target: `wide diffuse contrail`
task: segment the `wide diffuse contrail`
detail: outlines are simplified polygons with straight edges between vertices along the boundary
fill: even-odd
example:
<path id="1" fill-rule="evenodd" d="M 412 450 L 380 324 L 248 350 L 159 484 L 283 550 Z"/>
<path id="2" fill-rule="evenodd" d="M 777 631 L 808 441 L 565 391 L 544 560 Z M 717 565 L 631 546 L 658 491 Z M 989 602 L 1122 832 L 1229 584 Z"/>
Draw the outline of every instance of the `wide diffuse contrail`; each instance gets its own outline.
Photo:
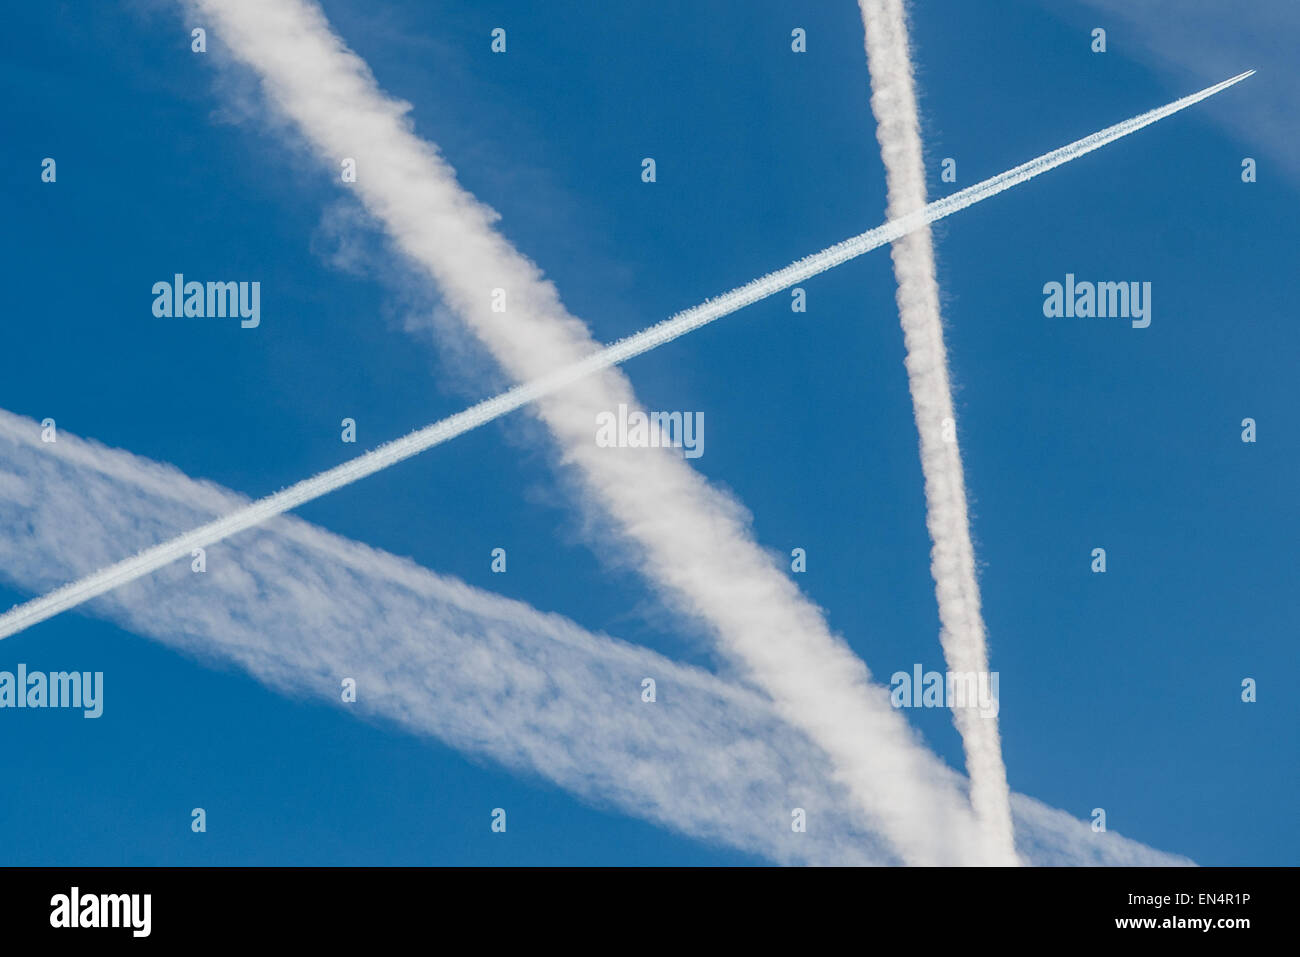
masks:
<path id="1" fill-rule="evenodd" d="M 124 629 L 203 660 L 227 661 L 275 691 L 361 712 L 519 774 L 550 782 L 580 798 L 704 841 L 735 847 L 781 864 L 885 865 L 905 862 L 870 826 L 817 744 L 779 716 L 765 694 L 639 646 L 588 631 L 561 616 L 447 578 L 402 559 L 287 516 L 241 535 L 195 593 L 189 566 L 179 562 L 104 598 L 96 613 Z M 0 566 L 8 583 L 22 588 L 68 575 L 85 554 L 110 554 L 124 542 L 145 543 L 164 522 L 186 528 L 246 504 L 242 496 L 188 477 L 173 467 L 61 433 L 55 445 L 41 442 L 39 422 L 0 410 L 0 530 Z M 1023 795 L 1014 795 L 1018 831 L 1028 859 L 1036 865 L 1166 865 L 1191 863 L 1085 823 Z M 671 708 L 647 708 L 640 698 L 641 680 L 650 675 L 673 696 Z M 816 824 L 795 834 L 786 823 L 790 806 L 803 806 Z M 353 677 L 364 693 L 344 706 L 337 691 L 341 675 Z M 943 787 L 960 788 L 961 776 L 947 769 L 939 779 Z M 374 641 L 374 610 L 383 609 L 383 641 Z M 80 550 L 67 549 L 67 529 L 75 529 Z M 311 627 L 285 630 L 285 622 L 309 621 Z"/>
<path id="2" fill-rule="evenodd" d="M 0 640 L 132 581 L 191 553 L 384 469 L 482 425 L 597 372 L 623 362 L 859 256 L 1136 131 L 1215 94 L 1253 74 L 1252 70 L 1093 134 L 798 261 L 673 316 L 543 377 L 527 382 L 229 514 L 10 610 L 0 617 Z"/>

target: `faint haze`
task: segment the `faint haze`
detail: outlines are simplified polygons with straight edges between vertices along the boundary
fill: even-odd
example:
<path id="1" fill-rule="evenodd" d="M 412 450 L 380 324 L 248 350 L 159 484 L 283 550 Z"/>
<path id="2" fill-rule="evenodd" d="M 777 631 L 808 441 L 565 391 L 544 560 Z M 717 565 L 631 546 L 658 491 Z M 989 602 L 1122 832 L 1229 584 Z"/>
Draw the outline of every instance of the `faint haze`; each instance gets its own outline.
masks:
<path id="1" fill-rule="evenodd" d="M 1300 158 L 1291 147 L 1300 137 L 1300 123 L 1295 114 L 1296 95 L 1300 87 L 1300 73 L 1296 67 L 1296 42 L 1300 34 L 1300 5 L 1292 0 L 1262 0 L 1246 3 L 1235 0 L 1088 0 L 1064 12 L 1057 3 L 1044 4 L 1048 10 L 1065 19 L 1078 20 L 1095 11 L 1102 18 L 1086 26 L 1106 28 L 1109 54 L 1135 59 L 1149 53 L 1154 68 L 1174 75 L 1180 85 L 1195 87 L 1199 82 L 1252 69 L 1259 71 L 1239 97 L 1206 104 L 1207 113 L 1242 140 L 1243 156 L 1260 154 L 1276 162 L 1294 180 L 1300 180 Z M 1259 174 L 1267 177 L 1266 165 Z"/>

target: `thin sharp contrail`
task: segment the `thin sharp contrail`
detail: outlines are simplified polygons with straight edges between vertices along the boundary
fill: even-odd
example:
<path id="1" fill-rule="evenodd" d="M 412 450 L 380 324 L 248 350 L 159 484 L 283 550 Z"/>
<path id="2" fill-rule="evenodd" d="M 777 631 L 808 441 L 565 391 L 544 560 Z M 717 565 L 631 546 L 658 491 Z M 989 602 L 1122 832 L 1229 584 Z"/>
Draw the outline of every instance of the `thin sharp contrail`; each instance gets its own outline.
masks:
<path id="1" fill-rule="evenodd" d="M 0 640 L 147 574 L 202 547 L 210 545 L 429 449 L 596 373 L 648 351 L 863 254 L 1136 131 L 1215 94 L 1253 74 L 1252 70 L 1093 134 L 826 249 L 673 316 L 545 376 L 527 382 L 229 514 L 10 610 L 0 617 Z"/>

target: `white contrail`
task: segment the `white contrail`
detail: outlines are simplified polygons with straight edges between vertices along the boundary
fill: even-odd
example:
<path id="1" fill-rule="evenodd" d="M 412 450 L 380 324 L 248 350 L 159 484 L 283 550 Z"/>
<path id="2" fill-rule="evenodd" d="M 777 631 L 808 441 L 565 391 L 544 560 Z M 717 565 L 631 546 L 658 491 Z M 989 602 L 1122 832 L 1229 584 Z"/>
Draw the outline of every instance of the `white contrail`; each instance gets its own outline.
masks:
<path id="1" fill-rule="evenodd" d="M 864 826 L 854 804 L 830 776 L 825 753 L 778 716 L 763 695 L 638 646 L 587 631 L 563 617 L 484 591 L 291 517 L 280 517 L 208 553 L 204 575 L 179 562 L 95 602 L 92 613 L 205 662 L 231 662 L 280 693 L 353 710 L 497 763 L 519 775 L 547 780 L 582 800 L 651 821 L 667 829 L 790 864 L 897 864 L 900 858 Z M 211 483 L 192 480 L 177 469 L 62 432 L 53 446 L 41 442 L 39 422 L 0 410 L 0 572 L 6 583 L 34 591 L 94 568 L 107 555 L 238 508 L 246 499 Z M 1162 865 L 1190 863 L 1110 832 L 1094 833 L 1088 824 L 1025 796 L 1016 795 L 1017 828 L 1030 862 L 1045 865 Z M 804 807 L 810 825 L 805 833 L 791 832 L 790 809 Z M 356 681 L 357 701 L 343 706 L 339 692 L 343 676 Z M 641 698 L 643 678 L 655 678 L 660 701 L 650 705 Z M 961 775 L 949 771 L 944 786 L 960 791 Z"/>
<path id="2" fill-rule="evenodd" d="M 981 832 L 965 828 L 969 807 L 938 783 L 943 771 L 861 661 L 756 539 L 744 508 L 667 449 L 623 451 L 600 448 L 593 439 L 593 423 L 615 407 L 639 405 L 627 376 L 606 366 L 561 391 L 542 395 L 536 409 L 586 494 L 580 503 L 612 520 L 609 526 L 633 546 L 640 569 L 673 608 L 706 622 L 723 653 L 739 664 L 745 677 L 770 694 L 781 714 L 824 748 L 868 818 L 909 863 L 971 862 L 988 859 L 980 850 Z M 297 0 L 204 0 L 199 4 L 232 54 L 257 70 L 269 98 L 333 167 L 340 157 L 354 158 L 358 173 L 351 188 L 401 251 L 435 280 L 442 299 L 516 382 L 527 383 L 588 357 L 599 348 L 586 325 L 566 310 L 553 284 L 494 228 L 495 213 L 462 188 L 452 167 L 403 118 L 410 107 L 383 93 L 367 65 L 334 34 L 318 6 Z"/>
<path id="3" fill-rule="evenodd" d="M 598 417 L 621 405 L 638 406 L 631 384 L 620 371 L 607 367 L 539 400 L 535 409 L 555 438 L 562 462 L 582 484 L 580 504 L 600 514 L 633 547 L 640 569 L 673 609 L 707 623 L 720 650 L 739 666 L 744 677 L 769 693 L 780 713 L 823 747 L 869 821 L 910 864 L 983 861 L 979 832 L 967 827 L 970 806 L 940 785 L 946 768 L 927 750 L 863 663 L 769 552 L 759 547 L 742 504 L 713 486 L 669 449 L 611 450 L 597 446 L 592 431 Z M 257 72 L 268 97 L 333 169 L 343 156 L 355 160 L 357 175 L 350 188 L 403 254 L 434 278 L 442 300 L 490 352 L 514 382 L 529 383 L 588 357 L 599 349 L 585 324 L 566 310 L 554 285 L 493 226 L 498 215 L 465 190 L 434 145 L 415 135 L 404 104 L 383 93 L 368 66 L 334 33 L 319 6 L 301 0 L 197 0 L 220 45 Z"/>
<path id="4" fill-rule="evenodd" d="M 600 456 L 591 439 L 592 410 L 635 399 L 625 381 L 606 378 L 594 388 L 543 410 L 551 427 L 564 436 L 567 455 L 601 478 L 597 489 L 618 519 L 646 548 L 651 578 L 687 597 L 688 604 L 718 628 L 726 650 L 746 664 L 753 679 L 770 693 L 781 715 L 813 738 L 832 758 L 837 776 L 906 863 L 974 862 L 983 859 L 966 820 L 965 801 L 944 785 L 948 770 L 919 741 L 859 660 L 744 531 L 734 503 L 715 492 L 678 459 Z M 369 128 L 396 113 L 367 101 L 360 108 L 358 142 L 385 147 L 364 165 L 383 186 L 374 204 L 395 203 L 390 215 L 411 214 L 421 242 L 412 241 L 417 254 L 428 242 L 448 244 L 429 257 L 441 286 L 452 289 L 461 312 L 472 312 L 494 283 L 483 275 L 510 274 L 514 295 L 524 299 L 523 318 L 512 316 L 495 345 L 510 369 L 548 363 L 555 370 L 495 398 L 141 554 L 0 617 L 0 636 L 138 577 L 189 552 L 348 483 L 608 367 L 815 274 L 1110 141 L 1104 132 L 1081 142 L 1074 152 L 1045 157 L 911 216 L 849 240 L 603 350 L 595 350 L 580 323 L 564 314 L 551 288 L 536 278 L 535 269 L 486 227 L 488 213 L 445 183 L 420 200 L 440 174 L 427 146 L 414 139 L 414 157 L 402 156 L 402 145 L 383 141 L 392 131 Z M 322 55 L 309 28 L 298 23 L 254 26 L 245 34 L 283 60 L 283 79 Z M 320 100 L 330 122 L 342 122 L 341 80 L 329 65 L 296 92 Z M 385 159 L 403 169 L 414 163 L 420 176 L 410 181 L 381 173 Z M 287 34 L 310 48 L 279 51 L 274 40 Z M 1190 98 L 1146 117 L 1148 123 L 1196 100 Z M 1141 118 L 1114 132 L 1110 139 L 1146 125 Z M 555 360 L 576 350 L 589 353 L 569 364 Z M 243 7 L 260 15 L 274 6 Z M 453 220 L 453 231 L 435 213 Z"/>
<path id="5" fill-rule="evenodd" d="M 944 340 L 931 231 L 925 226 L 899 239 L 891 250 L 897 284 L 896 297 L 906 345 L 906 366 L 919 438 L 929 534 L 932 540 L 931 565 L 941 626 L 940 639 L 949 672 L 982 675 L 989 671 L 988 651 L 980 600 Z M 926 205 L 926 182 L 904 0 L 859 0 L 879 143 L 887 181 L 889 218 L 902 216 Z M 963 741 L 973 810 L 987 845 L 987 862 L 994 864 L 1016 864 L 1009 791 L 996 713 L 972 706 L 953 708 L 953 719 Z"/>
<path id="6" fill-rule="evenodd" d="M 896 297 L 906 345 L 906 366 L 919 438 L 935 589 L 941 626 L 940 638 L 949 672 L 987 674 L 989 664 L 944 339 L 931 233 L 928 226 L 908 232 L 891 250 L 898 287 Z M 926 182 L 904 0 L 859 0 L 872 90 L 871 105 L 877 120 L 877 136 L 888 181 L 888 218 L 900 218 L 926 206 Z M 1008 786 L 996 714 L 970 707 L 953 709 L 954 722 L 963 740 L 973 808 L 986 842 L 988 863 L 1015 864 L 1016 856 Z M 1129 122 L 1128 132 L 1247 77 L 1249 72 Z M 1080 143 L 1056 152 L 1075 156 Z M 1090 148 L 1107 141 L 1111 131 L 1104 131 Z"/>
<path id="7" fill-rule="evenodd" d="M 382 470 L 495 419 L 603 369 L 628 360 L 861 255 L 1069 161 L 1195 103 L 1251 75 L 1251 70 L 1160 108 L 1119 123 L 884 224 L 675 315 L 545 377 L 525 383 L 264 498 L 213 521 L 0 614 L 0 640 L 188 555 L 194 548 L 205 547 Z"/>
<path id="8" fill-rule="evenodd" d="M 600 350 L 583 323 L 565 310 L 553 285 L 491 226 L 497 215 L 463 190 L 434 147 L 416 136 L 404 116 L 409 107 L 384 95 L 367 66 L 334 34 L 319 7 L 298 0 L 204 0 L 196 5 L 215 27 L 209 33 L 259 73 L 270 101 L 294 121 L 322 157 L 353 157 L 359 173 L 352 189 L 405 253 L 434 277 L 444 300 L 469 326 L 516 381 L 543 380 L 553 386 L 533 395 L 568 464 L 575 465 L 590 494 L 641 551 L 638 557 L 650 580 L 712 626 L 725 652 L 743 665 L 749 678 L 769 693 L 784 716 L 823 746 L 869 819 L 909 863 L 977 860 L 965 806 L 937 783 L 946 770 L 918 740 L 866 668 L 750 534 L 741 505 L 715 489 L 665 448 L 632 455 L 596 447 L 591 429 L 598 413 L 636 401 L 628 379 L 609 367 L 616 355 L 599 358 L 576 378 L 557 380 L 555 370 L 580 366 Z M 475 410 L 455 424 L 463 428 L 529 400 L 528 392 Z M 509 313 L 488 307 L 508 292 Z"/>

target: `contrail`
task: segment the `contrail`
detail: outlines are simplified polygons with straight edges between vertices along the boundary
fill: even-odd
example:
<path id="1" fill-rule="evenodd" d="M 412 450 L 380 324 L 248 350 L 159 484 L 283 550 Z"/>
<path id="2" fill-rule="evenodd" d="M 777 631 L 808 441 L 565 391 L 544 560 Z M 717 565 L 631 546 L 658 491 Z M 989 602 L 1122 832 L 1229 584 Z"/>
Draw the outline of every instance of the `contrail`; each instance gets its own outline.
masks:
<path id="1" fill-rule="evenodd" d="M 405 105 L 382 92 L 368 66 L 335 35 L 319 6 L 299 0 L 204 0 L 198 5 L 232 54 L 255 69 L 271 103 L 298 127 L 322 158 L 354 157 L 359 173 L 351 188 L 403 252 L 434 278 L 444 301 L 485 344 L 512 379 L 523 384 L 544 380 L 558 388 L 513 397 L 538 400 L 538 412 L 556 438 L 564 460 L 582 479 L 588 507 L 600 507 L 636 548 L 640 567 L 677 607 L 708 622 L 723 652 L 739 663 L 749 679 L 769 693 L 781 714 L 822 746 L 868 818 L 909 864 L 979 861 L 966 803 L 938 784 L 945 766 L 926 749 L 857 656 L 755 539 L 742 506 L 665 449 L 622 453 L 596 447 L 591 428 L 600 411 L 637 403 L 629 380 L 608 363 L 597 363 L 561 391 L 555 375 L 601 352 L 586 326 L 565 309 L 553 284 L 492 226 L 498 215 L 464 190 L 436 147 L 414 134 Z M 487 416 L 515 407 L 508 401 L 476 413 Z"/>
<path id="2" fill-rule="evenodd" d="M 1196 103 L 1253 74 L 1250 70 L 1189 96 L 1107 128 L 830 247 L 677 314 L 551 374 L 516 387 L 255 502 L 247 506 L 12 609 L 0 616 L 0 640 L 143 576 L 202 547 L 206 547 L 445 442 L 597 372 L 647 352 L 761 300 L 1081 156 Z"/>
<path id="3" fill-rule="evenodd" d="M 931 563 L 941 626 L 940 638 L 949 672 L 983 674 L 990 670 L 947 361 L 931 233 L 927 226 L 911 231 L 894 244 L 891 250 L 898 287 L 896 297 L 906 345 L 906 365 L 919 438 L 929 534 L 932 540 Z M 859 0 L 872 88 L 871 105 L 877 120 L 877 136 L 888 182 L 888 217 L 898 219 L 926 206 L 926 183 L 906 19 L 902 0 Z M 1017 864 L 1008 785 L 996 716 L 973 707 L 953 708 L 953 720 L 962 738 L 970 782 L 971 803 L 984 838 L 988 863 Z M 1070 158 L 1153 121 L 1235 83 L 1254 72 L 1249 71 L 1174 103 L 1124 123 L 1021 167 L 1030 171 L 1062 154 Z"/>
<path id="4" fill-rule="evenodd" d="M 780 714 L 822 746 L 870 824 L 890 840 L 901 859 L 914 865 L 984 861 L 966 798 L 941 785 L 945 767 L 928 751 L 869 670 L 770 552 L 760 547 L 744 506 L 667 449 L 609 450 L 592 441 L 596 418 L 621 405 L 639 406 L 629 378 L 609 366 L 536 401 L 536 412 L 554 437 L 561 462 L 581 486 L 576 503 L 629 547 L 639 569 L 673 610 L 706 623 L 718 650 L 734 662 L 745 679 L 769 694 Z M 586 324 L 566 309 L 554 284 L 494 226 L 499 215 L 464 188 L 436 145 L 416 135 L 405 104 L 382 91 L 371 69 L 333 32 L 320 6 L 305 0 L 199 0 L 225 48 L 256 71 L 268 99 L 332 167 L 342 156 L 354 159 L 358 173 L 350 188 L 403 254 L 435 280 L 442 302 L 487 349 L 514 383 L 527 383 L 553 374 L 601 350 Z"/>
<path id="5" fill-rule="evenodd" d="M 209 552 L 202 576 L 181 561 L 94 603 L 93 614 L 204 663 L 231 662 L 265 686 L 294 698 L 345 709 L 493 762 L 528 780 L 544 779 L 589 803 L 640 818 L 699 840 L 731 846 L 783 864 L 886 865 L 901 863 L 881 835 L 871 832 L 845 789 L 833 780 L 825 753 L 777 714 L 763 694 L 616 638 L 590 632 L 570 620 L 442 575 L 285 515 Z M 93 569 L 102 556 L 159 538 L 159 529 L 190 527 L 248 501 L 227 489 L 190 478 L 174 467 L 61 432 L 57 444 L 41 443 L 39 422 L 0 410 L 0 565 L 5 583 L 34 591 Z M 1085 823 L 1023 795 L 1016 795 L 1017 828 L 1031 863 L 1046 865 L 1164 865 L 1190 863 Z M 806 833 L 793 833 L 789 825 L 792 807 L 804 808 L 811 823 Z M 643 678 L 655 678 L 661 703 L 645 703 L 641 697 Z M 356 680 L 356 702 L 340 702 L 340 680 Z M 940 785 L 960 792 L 962 776 L 948 769 Z"/>
<path id="6" fill-rule="evenodd" d="M 931 231 L 925 226 L 901 238 L 891 249 L 897 283 L 896 297 L 905 340 L 907 373 L 919 438 L 934 582 L 941 626 L 940 641 L 950 673 L 983 675 L 989 671 L 988 650 L 980 600 L 944 340 Z M 926 182 L 904 0 L 859 0 L 872 90 L 871 105 L 877 121 L 877 135 L 887 179 L 889 218 L 904 215 L 926 204 Z M 953 707 L 953 720 L 963 740 L 973 810 L 986 843 L 988 863 L 1017 864 L 1008 785 L 996 714 L 971 707 Z"/>

